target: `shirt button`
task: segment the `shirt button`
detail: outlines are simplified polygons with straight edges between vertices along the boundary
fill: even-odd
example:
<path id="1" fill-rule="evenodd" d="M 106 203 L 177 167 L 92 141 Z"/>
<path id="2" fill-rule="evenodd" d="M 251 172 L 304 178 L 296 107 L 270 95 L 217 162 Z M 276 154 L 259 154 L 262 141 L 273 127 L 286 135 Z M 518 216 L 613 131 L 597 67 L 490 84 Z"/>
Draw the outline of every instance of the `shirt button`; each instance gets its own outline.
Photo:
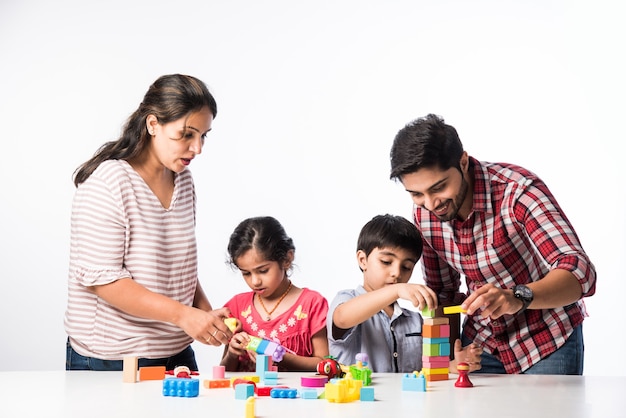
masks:
<path id="1" fill-rule="evenodd" d="M 472 258 L 471 257 L 470 255 L 466 255 L 465 258 L 466 261 L 468 261 Z"/>
<path id="2" fill-rule="evenodd" d="M 396 352 L 394 352 L 393 355 L 394 358 L 397 358 L 398 357 L 398 353 Z"/>

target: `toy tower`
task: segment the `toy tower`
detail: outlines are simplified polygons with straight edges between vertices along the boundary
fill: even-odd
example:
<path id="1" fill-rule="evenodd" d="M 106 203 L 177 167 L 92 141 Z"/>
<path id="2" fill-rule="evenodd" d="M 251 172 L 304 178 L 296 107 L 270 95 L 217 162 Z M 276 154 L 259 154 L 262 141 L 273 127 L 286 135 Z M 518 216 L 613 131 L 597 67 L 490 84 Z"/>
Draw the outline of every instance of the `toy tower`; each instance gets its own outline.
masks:
<path id="1" fill-rule="evenodd" d="M 450 330 L 449 319 L 446 317 L 435 317 L 434 310 L 424 309 L 422 315 L 424 319 L 424 323 L 422 331 L 423 342 L 422 359 L 422 371 L 425 376 L 427 381 L 432 381 L 447 380 L 449 376 L 450 352 L 451 348 L 449 339 L 450 335 Z"/>

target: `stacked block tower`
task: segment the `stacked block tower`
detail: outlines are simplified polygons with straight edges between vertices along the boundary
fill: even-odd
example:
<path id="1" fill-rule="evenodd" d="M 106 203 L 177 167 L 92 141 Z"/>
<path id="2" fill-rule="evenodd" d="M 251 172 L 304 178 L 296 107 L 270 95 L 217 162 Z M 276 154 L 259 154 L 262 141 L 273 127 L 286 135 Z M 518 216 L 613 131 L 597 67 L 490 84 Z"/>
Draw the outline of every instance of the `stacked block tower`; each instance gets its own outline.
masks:
<path id="1" fill-rule="evenodd" d="M 427 381 L 432 381 L 447 380 L 449 377 L 450 353 L 451 348 L 449 339 L 450 335 L 450 330 L 449 319 L 446 317 L 435 317 L 434 310 L 424 309 L 422 315 L 424 319 L 424 323 L 422 331 L 423 342 L 422 359 L 422 371 Z"/>

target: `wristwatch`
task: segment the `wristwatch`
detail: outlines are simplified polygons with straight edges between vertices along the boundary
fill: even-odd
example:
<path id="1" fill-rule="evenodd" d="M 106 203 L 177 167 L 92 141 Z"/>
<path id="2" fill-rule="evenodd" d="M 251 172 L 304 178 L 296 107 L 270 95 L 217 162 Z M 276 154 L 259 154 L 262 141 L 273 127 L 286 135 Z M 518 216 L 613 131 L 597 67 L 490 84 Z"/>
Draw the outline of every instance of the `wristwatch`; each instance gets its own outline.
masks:
<path id="1" fill-rule="evenodd" d="M 533 291 L 528 287 L 524 285 L 517 285 L 513 287 L 513 293 L 516 298 L 523 302 L 523 307 L 516 313 L 519 314 L 526 310 L 530 304 L 533 300 L 534 296 L 533 295 Z"/>

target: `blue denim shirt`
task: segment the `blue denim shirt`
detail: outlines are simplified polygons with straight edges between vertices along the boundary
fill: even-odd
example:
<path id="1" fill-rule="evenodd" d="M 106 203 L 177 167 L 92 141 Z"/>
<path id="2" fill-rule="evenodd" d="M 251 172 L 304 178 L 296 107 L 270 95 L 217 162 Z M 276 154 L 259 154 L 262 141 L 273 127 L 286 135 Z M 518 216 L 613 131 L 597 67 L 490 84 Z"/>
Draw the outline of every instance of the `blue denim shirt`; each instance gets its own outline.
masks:
<path id="1" fill-rule="evenodd" d="M 394 302 L 394 311 L 391 319 L 385 312 L 381 311 L 362 323 L 348 330 L 341 339 L 335 340 L 332 335 L 332 320 L 335 309 L 342 303 L 367 292 L 362 285 L 355 289 L 343 290 L 337 293 L 330 306 L 327 318 L 327 324 L 330 355 L 334 357 L 342 364 L 351 365 L 356 363 L 355 356 L 359 353 L 366 353 L 369 358 L 369 366 L 373 372 L 382 373 L 395 372 L 408 373 L 421 370 L 422 366 L 422 327 L 423 321 L 420 313 L 400 307 L 398 303 Z"/>

